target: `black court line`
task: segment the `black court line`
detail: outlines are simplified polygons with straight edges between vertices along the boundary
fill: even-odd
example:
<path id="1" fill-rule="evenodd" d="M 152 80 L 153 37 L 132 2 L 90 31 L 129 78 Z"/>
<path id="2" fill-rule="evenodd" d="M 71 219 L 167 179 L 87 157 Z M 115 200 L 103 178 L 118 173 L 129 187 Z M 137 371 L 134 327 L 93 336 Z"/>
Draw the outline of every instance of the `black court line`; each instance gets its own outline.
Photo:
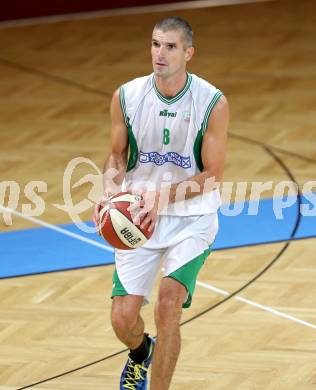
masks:
<path id="1" fill-rule="evenodd" d="M 275 150 L 275 151 L 283 153 L 306 161 L 310 163 L 316 164 L 316 159 L 300 155 L 300 154 L 281 148 L 275 146 L 269 145 L 260 141 L 257 141 L 247 137 L 237 134 L 230 132 L 229 131 L 229 136 L 233 137 L 234 138 L 239 139 L 245 142 L 261 146 L 261 147 L 268 148 L 271 150 Z"/>
<path id="2" fill-rule="evenodd" d="M 89 87 L 68 79 L 37 70 L 2 58 L 0 58 L 0 62 L 8 66 L 14 67 L 19 70 L 43 77 L 50 80 L 81 89 L 86 92 L 92 93 L 103 96 L 111 96 L 107 93 L 98 89 Z M 262 143 L 245 137 L 230 133 L 233 137 L 241 139 L 247 142 L 261 146 L 280 164 L 290 179 L 294 182 L 296 182 L 294 177 L 283 161 L 274 154 L 271 149 L 273 149 L 286 154 L 291 155 L 312 163 L 316 163 L 316 161 L 314 160 L 289 151 Z M 222 300 L 221 301 L 181 324 L 181 326 L 186 324 L 214 309 L 234 296 L 246 288 L 266 272 L 281 256 L 289 246 L 290 242 L 287 242 L 271 262 L 251 280 L 239 289 Z M 105 357 L 96 361 L 72 370 L 27 386 L 17 389 L 18 390 L 29 388 L 34 386 L 60 377 L 106 360 L 127 351 L 127 348 L 114 354 Z M 293 229 L 290 239 L 294 238 L 294 237 L 299 225 L 301 216 L 300 215 L 301 194 L 299 191 L 298 198 L 298 211 L 296 223 Z"/>
<path id="3" fill-rule="evenodd" d="M 105 97 L 111 98 L 112 94 L 94 87 L 90 87 L 76 81 L 70 79 L 46 72 L 12 61 L 2 57 L 0 57 L 0 63 L 7 66 L 14 68 L 18 70 L 38 76 L 54 82 L 56 82 L 73 87 L 75 87 L 83 91 Z M 316 164 L 316 159 L 304 156 L 294 152 L 258 141 L 252 139 L 244 136 L 233 133 L 230 130 L 229 134 L 231 137 L 242 140 L 249 143 L 257 145 L 263 147 L 267 147 L 271 150 L 274 150 L 300 159 L 311 163 Z"/>
<path id="4" fill-rule="evenodd" d="M 257 280 L 274 265 L 277 261 L 285 252 L 288 248 L 291 242 L 286 242 L 285 244 L 272 260 L 264 268 L 245 284 L 241 287 L 226 297 L 222 300 L 208 308 L 182 323 L 181 325 L 189 323 L 194 320 L 209 312 L 238 294 L 252 284 Z M 300 207 L 302 203 L 302 194 L 298 188 L 297 201 L 296 200 L 297 208 L 297 214 L 295 223 L 290 236 L 290 239 L 294 238 L 295 235 L 299 227 L 301 219 Z M 267 153 L 271 155 L 275 160 L 283 169 L 287 175 L 292 181 L 296 183 L 295 177 L 290 170 L 279 157 L 274 154 L 270 149 L 265 146 L 263 147 Z"/>
<path id="5" fill-rule="evenodd" d="M 264 242 L 252 243 L 243 245 L 239 245 L 232 247 L 225 247 L 217 250 L 213 250 L 213 252 L 224 251 L 226 251 L 232 249 L 239 249 L 251 247 L 258 247 L 262 246 L 267 245 L 282 243 L 289 243 L 297 241 L 309 240 L 314 239 L 316 238 L 316 235 L 310 235 L 312 236 L 296 237 L 291 238 L 287 239 L 273 240 L 266 241 Z"/>
<path id="6" fill-rule="evenodd" d="M 244 285 L 223 299 L 185 321 L 180 324 L 181 327 L 208 313 L 232 298 L 238 294 L 256 281 L 274 265 L 278 261 L 288 248 L 290 244 L 290 240 L 283 247 L 266 266 Z M 128 349 L 126 348 L 115 353 L 73 369 L 59 374 L 17 389 L 18 390 L 22 390 L 62 377 L 80 370 L 105 361 L 128 351 Z M 266 146 L 262 146 L 267 153 L 280 165 L 290 180 L 296 183 L 295 177 L 285 163 Z M 299 227 L 301 219 L 300 207 L 302 203 L 302 195 L 299 189 L 296 202 L 297 206 L 297 213 L 296 218 L 289 240 L 294 237 Z"/>
<path id="7" fill-rule="evenodd" d="M 111 98 L 112 94 L 93 87 L 88 86 L 70 79 L 46 72 L 9 60 L 0 57 L 0 63 L 7 66 L 33 75 L 37 77 L 41 77 L 51 81 L 77 88 L 87 93 L 90 93 L 104 97 L 108 97 Z"/>
<path id="8" fill-rule="evenodd" d="M 45 72 L 2 58 L 0 58 L 0 62 L 13 68 L 38 76 L 45 78 L 52 81 L 78 88 L 82 91 L 99 95 L 111 97 L 111 95 L 104 91 L 81 84 L 75 81 L 71 80 Z M 316 160 L 311 159 L 292 152 L 257 141 L 253 140 L 249 138 L 230 133 L 230 135 L 236 138 L 242 139 L 243 141 L 258 145 L 264 148 L 275 160 L 283 169 L 289 178 L 296 183 L 295 179 L 288 167 L 270 150 L 273 149 L 286 154 L 291 155 L 312 163 L 316 163 Z M 269 264 L 242 287 L 212 306 L 182 323 L 181 323 L 180 327 L 209 312 L 230 299 L 237 294 L 245 289 L 267 271 L 282 255 L 286 250 L 290 244 L 288 241 L 284 246 Z M 29 388 L 34 386 L 60 377 L 101 362 L 111 358 L 127 351 L 127 348 L 118 352 L 82 366 L 66 372 L 20 388 L 18 390 Z M 299 226 L 301 217 L 300 213 L 301 195 L 299 190 L 298 197 L 298 210 L 296 222 L 291 235 L 290 239 L 294 239 L 295 234 Z"/>
<path id="9" fill-rule="evenodd" d="M 36 75 L 50 80 L 81 89 L 83 91 L 103 96 L 110 96 L 110 94 L 95 88 L 92 88 L 68 79 L 58 76 L 37 70 L 3 58 L 0 58 L 0 62 L 6 65 L 22 71 Z M 249 138 L 230 133 L 233 137 L 241 139 L 244 141 L 261 146 L 270 154 L 283 169 L 289 178 L 294 182 L 296 182 L 295 178 L 285 164 L 273 153 L 271 149 L 291 155 L 316 164 L 316 161 L 286 150 L 272 146 L 268 146 L 264 143 L 249 139 Z M 186 324 L 214 309 L 234 296 L 246 288 L 261 276 L 277 261 L 289 246 L 290 242 L 287 242 L 275 257 L 265 268 L 246 284 L 236 291 L 214 305 L 188 320 L 182 323 L 181 326 Z M 18 390 L 26 389 L 45 382 L 49 381 L 90 366 L 101 362 L 125 352 L 127 348 L 116 353 L 66 372 L 43 380 L 39 382 L 17 389 Z M 301 194 L 299 191 L 298 196 L 298 216 L 290 238 L 293 239 L 298 228 L 301 216 L 300 215 Z"/>

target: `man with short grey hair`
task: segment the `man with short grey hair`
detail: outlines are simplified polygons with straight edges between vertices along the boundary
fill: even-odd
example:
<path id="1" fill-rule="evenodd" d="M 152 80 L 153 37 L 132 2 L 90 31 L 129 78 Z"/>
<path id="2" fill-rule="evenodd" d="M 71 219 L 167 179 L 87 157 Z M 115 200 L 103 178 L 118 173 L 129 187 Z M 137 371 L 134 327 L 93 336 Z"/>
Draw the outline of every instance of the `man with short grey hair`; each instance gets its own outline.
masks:
<path id="1" fill-rule="evenodd" d="M 139 202 L 130 207 L 134 223 L 154 231 L 152 236 L 142 247 L 132 250 L 115 250 L 115 269 L 113 280 L 112 326 L 117 336 L 131 351 L 121 376 L 120 389 L 143 390 L 147 389 L 147 375 L 149 366 L 152 360 L 150 390 L 168 390 L 180 351 L 180 321 L 183 308 L 188 308 L 191 304 L 198 274 L 210 252 L 210 247 L 214 240 L 218 229 L 217 211 L 220 205 L 218 183 L 221 179 L 224 165 L 229 114 L 228 103 L 221 91 L 203 79 L 187 72 L 186 67 L 194 54 L 192 29 L 186 21 L 177 16 L 160 20 L 153 29 L 151 50 L 153 71 L 151 75 L 138 78 L 124 84 L 114 93 L 111 104 L 112 140 L 111 152 L 105 163 L 105 171 L 115 168 L 118 172 L 115 183 L 128 191 L 141 191 L 142 196 Z M 161 281 L 154 314 L 157 331 L 156 339 L 145 333 L 145 325 L 140 313 L 142 305 L 148 302 L 157 275 L 161 267 L 161 261 L 164 261 L 164 276 Z M 104 200 L 95 208 L 94 221 L 99 226 L 99 211 L 103 204 L 113 193 L 110 188 L 105 188 Z M 144 188 L 144 182 L 156 184 L 156 189 Z M 165 177 L 171 178 L 167 184 Z"/>

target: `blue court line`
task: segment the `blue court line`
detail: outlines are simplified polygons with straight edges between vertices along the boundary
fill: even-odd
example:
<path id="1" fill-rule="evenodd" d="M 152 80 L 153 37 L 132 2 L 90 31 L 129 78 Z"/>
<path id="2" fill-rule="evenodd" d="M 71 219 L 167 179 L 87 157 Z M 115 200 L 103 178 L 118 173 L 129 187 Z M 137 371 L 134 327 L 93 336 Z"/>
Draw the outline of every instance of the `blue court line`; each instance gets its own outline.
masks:
<path id="1" fill-rule="evenodd" d="M 80 241 L 46 228 L 32 228 L 11 232 L 4 232 L 0 234 L 0 278 L 4 278 L 87 267 L 111 264 L 115 261 L 112 253 L 85 242 Z M 229 205 L 223 205 L 219 214 L 219 221 L 220 229 L 216 241 L 213 246 L 213 250 L 217 250 L 283 241 L 289 239 L 297 218 L 297 203 L 283 210 L 284 219 L 276 219 L 273 210 L 273 199 L 260 200 L 258 215 L 248 215 L 250 210 L 254 207 L 255 202 L 245 202 L 241 214 L 236 216 L 228 216 L 228 211 L 243 206 L 239 202 Z M 293 238 L 298 239 L 316 236 L 316 216 L 302 216 L 299 228 Z M 97 235 L 84 233 L 74 224 L 58 225 L 69 231 L 104 244 L 104 240 Z M 313 204 L 303 196 L 301 201 L 310 207 L 312 215 Z M 276 199 L 274 202 L 275 206 L 280 200 Z M 88 222 L 88 226 L 92 226 L 92 222 Z M 314 215 L 316 208 L 316 200 Z"/>

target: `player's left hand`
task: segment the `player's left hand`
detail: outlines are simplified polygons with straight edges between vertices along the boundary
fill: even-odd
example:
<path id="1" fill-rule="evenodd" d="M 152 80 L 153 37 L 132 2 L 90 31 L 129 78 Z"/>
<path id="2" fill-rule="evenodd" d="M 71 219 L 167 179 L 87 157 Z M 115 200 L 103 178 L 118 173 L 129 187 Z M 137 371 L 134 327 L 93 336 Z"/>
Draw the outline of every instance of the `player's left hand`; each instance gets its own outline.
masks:
<path id="1" fill-rule="evenodd" d="M 133 203 L 128 209 L 132 216 L 133 221 L 136 225 L 140 225 L 141 228 L 145 228 L 148 227 L 148 230 L 151 231 L 154 229 L 157 219 L 159 208 L 159 201 L 160 195 L 159 191 L 138 191 L 137 193 L 141 195 L 141 199 L 137 202 Z"/>

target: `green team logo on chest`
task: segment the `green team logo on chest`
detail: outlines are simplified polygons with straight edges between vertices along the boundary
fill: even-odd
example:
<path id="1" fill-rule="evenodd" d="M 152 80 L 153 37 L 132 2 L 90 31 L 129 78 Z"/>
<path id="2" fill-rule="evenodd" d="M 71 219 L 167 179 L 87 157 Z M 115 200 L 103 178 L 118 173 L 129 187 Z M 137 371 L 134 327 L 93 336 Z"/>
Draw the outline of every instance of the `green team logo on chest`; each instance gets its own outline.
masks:
<path id="1" fill-rule="evenodd" d="M 177 112 L 169 112 L 168 109 L 166 109 L 161 111 L 160 110 L 159 116 L 166 117 L 175 117 L 177 116 Z"/>

